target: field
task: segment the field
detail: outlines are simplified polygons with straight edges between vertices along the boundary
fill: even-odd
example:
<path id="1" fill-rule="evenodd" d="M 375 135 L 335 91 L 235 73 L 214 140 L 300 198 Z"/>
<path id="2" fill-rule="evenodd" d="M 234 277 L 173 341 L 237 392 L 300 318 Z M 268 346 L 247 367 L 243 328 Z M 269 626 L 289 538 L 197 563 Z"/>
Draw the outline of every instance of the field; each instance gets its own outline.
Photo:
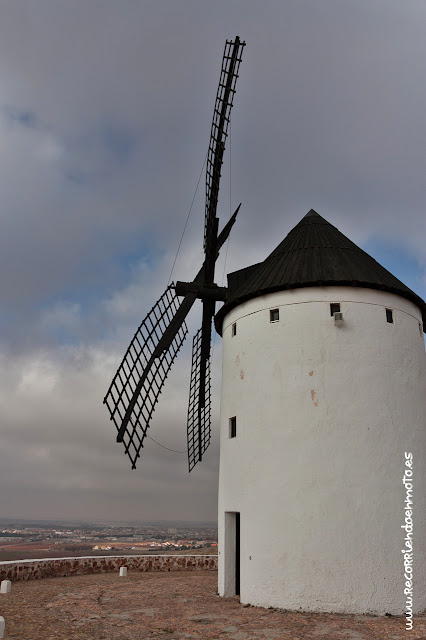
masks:
<path id="1" fill-rule="evenodd" d="M 46 543 L 37 543 L 3 544 L 0 548 L 0 561 L 11 561 L 29 559 L 54 558 L 88 556 L 148 555 L 151 554 L 182 554 L 187 555 L 210 554 L 214 555 L 217 554 L 217 546 L 201 549 L 175 550 L 166 550 L 159 548 L 151 548 L 141 547 L 137 548 L 137 543 L 135 543 L 135 549 L 128 549 L 128 543 L 114 543 L 114 549 L 108 550 L 101 549 L 97 550 L 93 550 L 91 545 L 57 545 L 53 546 Z"/>

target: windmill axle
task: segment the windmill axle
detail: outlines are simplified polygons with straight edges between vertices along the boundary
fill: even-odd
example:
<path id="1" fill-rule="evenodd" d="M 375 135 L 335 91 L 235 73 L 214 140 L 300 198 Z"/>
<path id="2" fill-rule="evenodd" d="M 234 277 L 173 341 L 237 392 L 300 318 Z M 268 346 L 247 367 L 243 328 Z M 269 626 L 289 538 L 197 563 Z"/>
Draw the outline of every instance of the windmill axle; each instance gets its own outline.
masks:
<path id="1" fill-rule="evenodd" d="M 228 288 L 224 287 L 220 287 L 214 284 L 210 285 L 206 285 L 201 283 L 193 282 L 188 283 L 186 282 L 177 281 L 175 287 L 176 296 L 185 296 L 190 293 L 195 294 L 197 298 L 205 300 L 226 301 L 228 297 Z"/>

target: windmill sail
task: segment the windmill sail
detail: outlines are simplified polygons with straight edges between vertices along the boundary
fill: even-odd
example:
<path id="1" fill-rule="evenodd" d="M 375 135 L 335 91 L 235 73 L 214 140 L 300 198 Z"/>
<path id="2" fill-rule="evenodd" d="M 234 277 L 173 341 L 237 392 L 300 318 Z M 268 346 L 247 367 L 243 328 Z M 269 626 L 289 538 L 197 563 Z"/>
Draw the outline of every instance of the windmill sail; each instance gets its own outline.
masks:
<path id="1" fill-rule="evenodd" d="M 188 333 L 185 319 L 196 299 L 201 297 L 203 304 L 202 326 L 194 339 L 188 419 L 188 447 L 189 471 L 201 459 L 210 442 L 210 420 L 211 416 L 210 395 L 210 348 L 212 323 L 216 300 L 226 300 L 227 290 L 214 284 L 215 263 L 221 248 L 227 239 L 236 219 L 241 204 L 219 234 L 216 214 L 221 168 L 238 72 L 244 45 L 237 36 L 235 41 L 227 41 L 223 58 L 219 87 L 216 98 L 207 162 L 204 248 L 205 254 L 203 265 L 192 282 L 180 282 L 170 285 L 148 314 L 138 329 L 121 363 L 104 399 L 104 403 L 117 430 L 117 442 L 124 443 L 125 451 L 135 469 L 160 394 L 169 371 Z M 185 296 L 179 304 L 177 296 Z"/>
<path id="2" fill-rule="evenodd" d="M 188 333 L 185 321 L 187 312 L 185 307 L 192 306 L 193 298 L 190 305 L 187 297 L 181 305 L 174 291 L 174 285 L 170 285 L 142 322 L 131 342 L 105 397 L 104 402 L 117 429 L 117 442 L 124 442 L 125 452 L 132 462 L 132 469 L 135 469 L 154 410 L 168 373 Z"/>
<path id="3" fill-rule="evenodd" d="M 189 471 L 191 471 L 198 461 L 202 460 L 202 455 L 210 444 L 211 434 L 211 393 L 210 370 L 210 358 L 206 361 L 206 365 L 203 372 L 201 365 L 202 351 L 202 329 L 199 329 L 193 339 L 192 359 L 188 413 L 188 427 L 187 431 L 188 449 L 188 459 Z"/>
<path id="4" fill-rule="evenodd" d="M 197 297 L 197 292 L 186 292 L 183 301 L 179 303 L 175 291 L 175 286 L 171 284 L 148 314 L 138 329 L 123 359 L 104 399 L 106 405 L 117 430 L 117 441 L 124 443 L 126 453 L 129 457 L 134 470 L 156 405 L 168 373 L 187 334 L 185 319 Z M 216 257 L 229 235 L 239 210 L 240 205 L 217 238 Z M 204 281 L 204 263 L 192 284 L 199 285 Z"/>
<path id="5" fill-rule="evenodd" d="M 207 160 L 204 244 L 205 257 L 203 279 L 203 284 L 207 288 L 213 285 L 218 241 L 218 219 L 216 215 L 222 164 L 239 67 L 245 43 L 236 36 L 235 41 L 227 41 L 222 61 L 220 80 L 216 98 Z M 187 429 L 189 446 L 188 451 L 189 471 L 200 460 L 210 441 L 210 396 L 207 407 L 207 393 L 210 394 L 210 376 L 211 327 L 215 309 L 215 301 L 204 295 L 203 299 L 203 310 L 202 329 L 196 334 L 194 345 L 197 345 L 197 351 L 193 355 L 191 382 Z M 194 391 L 193 383 L 198 385 L 196 394 Z M 208 433 L 208 437 L 203 437 Z"/>
<path id="6" fill-rule="evenodd" d="M 213 232 L 213 223 L 216 213 L 224 150 L 233 102 L 240 63 L 245 42 L 236 37 L 234 41 L 226 41 L 222 62 L 220 79 L 216 97 L 207 159 L 206 176 L 205 230 L 204 235 L 204 248 L 207 254 L 209 244 L 215 239 Z"/>

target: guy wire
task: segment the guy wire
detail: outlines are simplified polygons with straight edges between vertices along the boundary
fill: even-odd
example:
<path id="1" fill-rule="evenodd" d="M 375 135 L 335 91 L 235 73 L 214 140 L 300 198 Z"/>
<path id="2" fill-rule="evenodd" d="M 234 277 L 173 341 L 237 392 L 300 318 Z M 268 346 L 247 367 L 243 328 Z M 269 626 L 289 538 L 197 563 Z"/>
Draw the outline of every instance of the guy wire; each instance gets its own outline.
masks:
<path id="1" fill-rule="evenodd" d="M 180 451 L 174 450 L 165 446 L 158 442 L 150 436 L 147 433 L 146 436 L 152 440 L 155 443 L 161 447 L 169 451 L 177 453 L 183 453 L 183 454 L 187 453 L 187 450 L 183 451 Z"/>
<path id="2" fill-rule="evenodd" d="M 170 284 L 172 275 L 178 256 L 183 239 L 189 219 L 191 214 L 195 199 L 197 193 L 201 178 L 203 174 L 207 159 L 208 151 L 207 151 L 196 187 L 192 201 L 189 210 L 184 227 L 180 240 L 174 261 L 172 267 L 167 285 L 168 286 Z"/>

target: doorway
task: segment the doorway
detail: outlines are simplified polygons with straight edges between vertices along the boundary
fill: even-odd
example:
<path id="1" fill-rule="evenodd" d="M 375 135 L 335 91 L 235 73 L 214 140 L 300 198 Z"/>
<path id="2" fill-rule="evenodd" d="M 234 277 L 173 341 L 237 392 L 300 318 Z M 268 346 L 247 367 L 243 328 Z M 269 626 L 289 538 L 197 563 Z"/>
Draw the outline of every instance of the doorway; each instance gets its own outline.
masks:
<path id="1" fill-rule="evenodd" d="M 235 595 L 240 595 L 240 513 L 236 511 L 235 516 Z"/>
<path id="2" fill-rule="evenodd" d="M 224 551 L 224 571 L 225 575 L 224 586 L 224 595 L 229 596 L 240 595 L 241 569 L 241 529 L 240 512 L 225 512 L 225 528 Z"/>

